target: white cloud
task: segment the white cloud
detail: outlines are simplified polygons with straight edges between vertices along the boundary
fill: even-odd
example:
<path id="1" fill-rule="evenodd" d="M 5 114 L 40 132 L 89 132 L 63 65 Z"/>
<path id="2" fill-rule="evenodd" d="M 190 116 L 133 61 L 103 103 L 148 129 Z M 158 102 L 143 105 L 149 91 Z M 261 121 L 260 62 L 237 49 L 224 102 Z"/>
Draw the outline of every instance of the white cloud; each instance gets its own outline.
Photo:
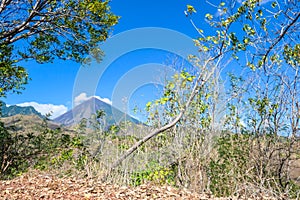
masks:
<path id="1" fill-rule="evenodd" d="M 102 98 L 98 96 L 94 96 L 97 98 L 106 103 L 110 105 L 112 105 L 112 101 L 110 99 L 106 98 Z"/>
<path id="2" fill-rule="evenodd" d="M 49 118 L 53 119 L 63 114 L 68 110 L 66 106 L 62 105 L 44 104 L 40 104 L 36 102 L 27 102 L 23 103 L 17 104 L 17 106 L 25 107 L 26 106 L 31 106 L 33 107 L 39 112 L 43 115 L 45 115 L 49 113 L 51 113 L 51 117 Z"/>
<path id="3" fill-rule="evenodd" d="M 80 94 L 74 98 L 74 105 L 76 106 L 89 99 L 89 98 L 86 93 L 82 93 Z"/>
<path id="4" fill-rule="evenodd" d="M 74 105 L 76 106 L 93 97 L 98 99 L 110 105 L 112 105 L 112 101 L 111 100 L 107 98 L 103 98 L 99 96 L 87 96 L 87 94 L 86 93 L 82 93 L 80 94 L 76 97 L 74 99 Z"/>

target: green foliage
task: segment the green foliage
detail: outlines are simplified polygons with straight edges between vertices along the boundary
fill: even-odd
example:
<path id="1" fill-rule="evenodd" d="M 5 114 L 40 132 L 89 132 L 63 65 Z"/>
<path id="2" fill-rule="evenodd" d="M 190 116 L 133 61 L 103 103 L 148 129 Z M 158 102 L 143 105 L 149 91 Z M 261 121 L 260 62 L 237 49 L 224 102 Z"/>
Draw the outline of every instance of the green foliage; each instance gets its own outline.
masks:
<path id="1" fill-rule="evenodd" d="M 133 172 L 131 175 L 131 180 L 130 178 L 131 183 L 129 183 L 133 186 L 138 186 L 144 184 L 146 182 L 147 182 L 149 175 L 152 172 L 149 170 L 145 170 L 141 171 Z"/>
<path id="2" fill-rule="evenodd" d="M 38 133 L 31 133 L 23 134 L 14 132 L 14 127 L 5 127 L 1 121 L 0 126 L 0 143 L 1 147 L 0 158 L 0 178 L 11 178 L 24 172 L 30 167 L 33 167 L 37 169 L 44 170 L 55 167 L 60 166 L 67 161 L 79 168 L 82 168 L 82 163 L 86 156 L 88 155 L 82 143 L 82 139 L 76 136 L 72 136 L 68 134 L 64 134 L 60 129 L 53 130 L 48 128 L 46 119 L 43 126 Z"/>
<path id="3" fill-rule="evenodd" d="M 138 141 L 138 140 L 139 139 L 134 136 L 127 135 L 125 136 L 116 136 L 115 138 L 118 142 L 118 148 L 121 150 L 126 150 L 128 149 Z"/>
<path id="4" fill-rule="evenodd" d="M 166 80 L 166 84 L 164 88 L 162 96 L 158 99 L 152 102 L 148 102 L 146 105 L 146 111 L 149 112 L 149 116 L 148 120 L 151 124 L 155 124 L 162 123 L 162 124 L 167 123 L 180 113 L 180 112 L 184 107 L 184 103 L 189 96 L 190 92 L 192 88 L 195 83 L 196 76 L 184 69 L 180 72 L 174 74 L 171 80 Z M 193 119 L 197 118 L 203 120 L 203 126 L 205 126 L 206 122 L 210 120 L 210 117 L 206 114 L 209 107 L 207 101 L 210 97 L 209 94 L 205 94 L 206 92 L 204 88 L 192 102 L 190 108 L 188 108 L 186 114 L 190 120 L 192 117 Z M 156 121 L 160 118 L 160 122 Z M 186 121 L 181 124 L 187 123 Z"/>
<path id="5" fill-rule="evenodd" d="M 296 182 L 292 181 L 291 181 L 289 185 L 289 198 L 294 199 L 295 199 L 299 198 L 300 184 Z"/>
<path id="6" fill-rule="evenodd" d="M 227 134 L 217 139 L 216 147 L 217 149 L 217 154 L 216 158 L 210 161 L 209 166 L 208 172 L 210 181 L 210 189 L 214 195 L 219 196 L 228 196 L 234 194 L 236 188 L 236 184 L 240 184 L 248 180 L 252 177 L 248 177 L 249 171 L 250 148 L 250 144 L 249 142 L 252 136 L 248 135 Z"/>
<path id="7" fill-rule="evenodd" d="M 210 183 L 209 187 L 214 195 L 222 197 L 241 194 L 241 191 L 244 191 L 246 196 L 252 192 L 256 186 L 258 189 L 267 188 L 272 192 L 272 195 L 279 195 L 283 193 L 288 194 L 290 198 L 296 198 L 299 186 L 299 185 L 290 179 L 285 168 L 286 162 L 289 158 L 290 141 L 286 138 L 276 136 L 271 134 L 263 136 L 259 136 L 252 134 L 236 134 L 228 133 L 216 139 L 218 140 L 215 145 L 216 151 L 216 155 L 212 158 L 207 167 L 207 170 Z"/>
<path id="8" fill-rule="evenodd" d="M 283 55 L 284 53 L 284 58 L 287 63 L 288 64 L 292 65 L 294 67 L 299 66 L 300 62 L 300 44 L 296 44 L 295 47 L 292 47 L 287 44 L 287 45 L 284 46 L 284 50 Z"/>
<path id="9" fill-rule="evenodd" d="M 190 14 L 196 13 L 196 9 L 191 5 L 187 5 L 187 12 Z"/>
<path id="10" fill-rule="evenodd" d="M 138 186 L 145 183 L 149 182 L 153 183 L 157 185 L 175 185 L 175 178 L 176 176 L 175 169 L 172 168 L 159 166 L 156 162 L 150 162 L 150 163 L 145 170 L 137 171 L 132 173 L 131 176 L 130 184 L 133 186 Z"/>
<path id="11" fill-rule="evenodd" d="M 0 150 L 1 148 L 0 154 L 1 152 L 0 159 L 0 170 L 1 174 L 5 171 L 6 171 L 10 164 L 10 154 L 9 156 L 10 147 L 13 143 L 13 139 L 11 135 L 8 131 L 6 127 L 5 127 L 3 122 L 0 122 Z"/>
<path id="12" fill-rule="evenodd" d="M 13 45 L 1 44 L 1 41 L 0 43 L 0 51 L 1 49 L 0 58 L 0 97 L 5 97 L 8 91 L 9 92 L 10 91 L 19 93 L 20 90 L 24 89 L 23 85 L 28 83 L 29 77 L 28 79 L 28 74 L 24 68 L 15 64 L 17 61 L 13 59 Z"/>
<path id="13" fill-rule="evenodd" d="M 84 59 L 89 54 L 99 62 L 103 54 L 97 45 L 107 39 L 112 26 L 117 23 L 118 17 L 111 13 L 109 5 L 109 1 L 94 0 L 68 1 L 59 1 L 34 0 L 21 2 L 17 1 L 5 1 L 0 9 L 0 22 L 1 26 L 0 33 L 0 96 L 5 96 L 8 91 L 17 92 L 28 82 L 28 75 L 26 71 L 23 67 L 17 65 L 18 62 L 24 60 L 34 60 L 39 63 L 43 63 L 52 62 L 55 58 L 64 59 L 71 59 L 77 62 L 88 63 L 92 58 Z M 22 41 L 22 47 L 17 43 Z"/>

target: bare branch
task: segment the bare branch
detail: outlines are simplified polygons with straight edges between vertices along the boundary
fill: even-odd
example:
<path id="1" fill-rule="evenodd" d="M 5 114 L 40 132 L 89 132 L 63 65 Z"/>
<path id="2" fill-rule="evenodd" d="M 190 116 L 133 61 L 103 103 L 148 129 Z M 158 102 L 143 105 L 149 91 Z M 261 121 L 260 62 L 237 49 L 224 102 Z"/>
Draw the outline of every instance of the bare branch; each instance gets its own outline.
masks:
<path id="1" fill-rule="evenodd" d="M 12 0 L 2 0 L 0 6 L 0 13 L 4 12 L 3 11 L 6 7 L 6 6 L 10 4 Z"/>
<path id="2" fill-rule="evenodd" d="M 6 39 L 5 41 L 7 42 L 17 34 L 20 33 L 25 30 L 28 26 L 28 25 L 32 20 L 36 15 L 37 17 L 38 12 L 41 11 L 47 2 L 47 1 L 42 2 L 42 0 L 38 0 L 35 4 L 32 10 L 27 18 L 23 23 L 11 30 L 4 33 L 0 38 L 0 40 L 7 38 Z"/>
<path id="3" fill-rule="evenodd" d="M 266 69 L 265 66 L 266 60 L 269 54 L 274 47 L 283 39 L 287 32 L 297 21 L 300 17 L 300 12 L 298 13 L 297 14 L 297 15 L 290 24 L 288 24 L 284 29 L 283 27 L 279 36 L 278 36 L 274 43 L 270 46 L 266 52 L 263 57 L 264 69 L 266 73 Z"/>

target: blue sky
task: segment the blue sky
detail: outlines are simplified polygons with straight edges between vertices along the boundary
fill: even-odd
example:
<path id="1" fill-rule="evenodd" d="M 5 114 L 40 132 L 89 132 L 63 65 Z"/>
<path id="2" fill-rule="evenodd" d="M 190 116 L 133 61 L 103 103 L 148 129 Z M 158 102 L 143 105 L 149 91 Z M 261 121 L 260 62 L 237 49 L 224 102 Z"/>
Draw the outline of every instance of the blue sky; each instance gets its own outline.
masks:
<path id="1" fill-rule="evenodd" d="M 41 65 L 32 61 L 21 63 L 28 70 L 31 80 L 21 95 L 13 94 L 9 94 L 7 98 L 3 99 L 7 104 L 32 105 L 37 108 L 40 112 L 44 113 L 52 109 L 55 117 L 69 109 L 76 103 L 74 100 L 78 95 L 77 103 L 84 100 L 90 96 L 96 95 L 108 102 L 117 96 L 114 92 L 120 90 L 118 83 L 121 83 L 128 73 L 146 66 L 155 69 L 161 64 L 162 71 L 174 55 L 168 51 L 160 49 L 148 48 L 143 48 L 132 50 L 123 55 L 119 55 L 106 69 L 104 73 L 99 78 L 99 82 L 93 83 L 97 86 L 94 92 L 88 92 L 80 91 L 80 93 L 74 92 L 74 87 L 80 70 L 82 66 L 80 64 L 69 61 L 56 60 L 55 62 Z M 198 34 L 184 13 L 187 3 L 193 5 L 197 11 L 197 15 L 195 23 L 204 30 L 209 31 L 209 26 L 202 20 L 206 13 L 214 13 L 213 8 L 201 1 L 194 0 L 190 1 L 158 0 L 145 1 L 135 0 L 114 0 L 110 3 L 113 12 L 122 17 L 114 28 L 112 35 L 122 35 L 124 31 L 133 30 L 137 28 L 152 27 L 165 28 L 174 32 L 174 34 L 184 34 L 188 37 L 192 38 L 196 38 Z M 152 84 L 148 80 L 149 84 L 142 83 L 136 90 L 132 91 L 129 102 L 129 106 L 124 105 L 132 114 L 132 108 L 136 105 L 142 109 L 146 102 L 147 102 L 158 96 L 157 84 Z M 111 48 L 123 48 L 127 45 L 126 40 L 118 45 Z M 146 75 L 142 73 L 135 75 L 143 79 Z M 90 77 L 86 76 L 86 83 L 89 84 Z M 145 35 L 140 38 L 142 42 L 145 37 L 152 37 Z M 171 42 L 170 46 L 178 44 L 176 42 Z M 93 68 L 92 66 L 89 73 L 93 73 Z M 118 103 L 116 107 L 123 107 Z M 97 67 L 103 67 L 100 63 Z M 215 1 L 217 5 L 220 1 Z M 160 73 L 156 71 L 152 73 Z"/>

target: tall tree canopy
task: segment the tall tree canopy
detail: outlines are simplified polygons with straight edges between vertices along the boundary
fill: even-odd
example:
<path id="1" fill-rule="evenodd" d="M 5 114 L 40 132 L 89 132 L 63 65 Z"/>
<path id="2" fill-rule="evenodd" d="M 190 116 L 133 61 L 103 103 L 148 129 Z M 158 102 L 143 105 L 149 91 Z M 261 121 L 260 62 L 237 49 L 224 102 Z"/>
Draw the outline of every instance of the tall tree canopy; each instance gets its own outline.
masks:
<path id="1" fill-rule="evenodd" d="M 108 0 L 18 0 L 0 0 L 0 97 L 6 95 L 8 91 L 18 92 L 28 80 L 28 74 L 24 68 L 18 65 L 20 61 L 32 59 L 39 63 L 44 63 L 51 62 L 56 58 L 73 60 L 77 62 L 81 62 L 85 61 L 85 56 L 89 53 L 95 58 L 99 60 L 102 54 L 98 44 L 106 39 L 112 26 L 116 24 L 118 20 L 117 16 L 111 13 Z"/>

